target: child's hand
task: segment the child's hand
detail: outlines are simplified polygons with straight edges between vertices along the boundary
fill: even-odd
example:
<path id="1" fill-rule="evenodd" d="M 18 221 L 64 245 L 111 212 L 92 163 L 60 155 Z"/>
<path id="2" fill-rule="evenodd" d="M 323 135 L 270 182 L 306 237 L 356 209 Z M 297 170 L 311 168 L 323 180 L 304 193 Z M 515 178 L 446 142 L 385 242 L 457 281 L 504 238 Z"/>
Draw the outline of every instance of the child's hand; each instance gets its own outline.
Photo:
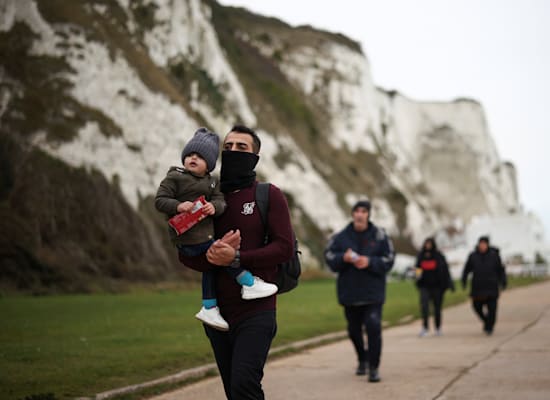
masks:
<path id="1" fill-rule="evenodd" d="M 215 208 L 213 204 L 209 202 L 206 202 L 206 203 L 203 207 L 204 214 L 205 213 L 209 215 L 214 215 L 215 213 Z"/>
<path id="2" fill-rule="evenodd" d="M 177 212 L 180 213 L 189 212 L 192 210 L 193 204 L 193 203 L 189 201 L 185 201 L 178 204 L 177 208 Z"/>

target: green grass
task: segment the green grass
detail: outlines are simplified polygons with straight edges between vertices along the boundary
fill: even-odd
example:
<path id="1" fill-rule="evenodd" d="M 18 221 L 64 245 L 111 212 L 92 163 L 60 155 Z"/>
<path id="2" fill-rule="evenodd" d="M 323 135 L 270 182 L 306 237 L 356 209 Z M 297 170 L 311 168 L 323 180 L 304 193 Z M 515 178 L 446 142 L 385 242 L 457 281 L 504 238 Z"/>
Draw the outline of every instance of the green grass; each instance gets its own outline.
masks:
<path id="1" fill-rule="evenodd" d="M 30 395 L 53 393 L 56 399 L 75 398 L 168 375 L 187 368 L 213 362 L 212 354 L 199 322 L 193 318 L 200 305 L 200 290 L 177 291 L 141 291 L 137 293 L 114 295 L 104 294 L 42 297 L 0 297 L 1 330 L 0 336 L 0 399 L 22 399 Z M 302 282 L 300 288 L 279 298 L 278 317 L 279 329 L 274 346 L 322 334 L 341 330 L 345 327 L 342 309 L 336 302 L 335 285 L 332 279 Z M 406 315 L 418 316 L 418 294 L 412 282 L 396 282 L 388 284 L 388 300 L 384 310 L 384 319 L 393 325 Z M 449 305 L 465 300 L 466 292 L 447 293 L 445 304 Z M 531 283 L 533 279 L 513 280 L 511 285 Z"/>

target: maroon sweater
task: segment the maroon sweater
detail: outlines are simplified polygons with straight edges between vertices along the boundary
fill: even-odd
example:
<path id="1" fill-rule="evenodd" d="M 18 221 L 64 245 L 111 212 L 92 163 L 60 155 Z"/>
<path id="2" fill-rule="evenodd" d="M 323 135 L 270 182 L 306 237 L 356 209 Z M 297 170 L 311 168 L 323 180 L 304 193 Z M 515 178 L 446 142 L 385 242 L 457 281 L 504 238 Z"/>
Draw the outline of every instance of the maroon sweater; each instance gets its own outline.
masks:
<path id="1" fill-rule="evenodd" d="M 246 188 L 239 191 L 225 194 L 225 200 L 227 204 L 225 212 L 214 221 L 216 238 L 220 238 L 230 230 L 240 229 L 242 239 L 240 251 L 241 266 L 257 276 L 268 282 L 275 282 L 277 264 L 291 258 L 293 250 L 292 232 L 288 207 L 286 199 L 280 189 L 273 185 L 270 186 L 269 198 L 268 221 L 270 242 L 264 246 L 264 227 L 255 200 L 256 182 L 252 187 Z M 276 296 L 251 300 L 242 300 L 241 295 L 241 286 L 228 274 L 223 271 L 223 267 L 214 266 L 207 261 L 204 255 L 196 257 L 185 257 L 180 254 L 179 258 L 182 263 L 198 271 L 217 269 L 216 281 L 217 298 L 221 313 L 230 325 L 263 311 L 276 310 Z"/>

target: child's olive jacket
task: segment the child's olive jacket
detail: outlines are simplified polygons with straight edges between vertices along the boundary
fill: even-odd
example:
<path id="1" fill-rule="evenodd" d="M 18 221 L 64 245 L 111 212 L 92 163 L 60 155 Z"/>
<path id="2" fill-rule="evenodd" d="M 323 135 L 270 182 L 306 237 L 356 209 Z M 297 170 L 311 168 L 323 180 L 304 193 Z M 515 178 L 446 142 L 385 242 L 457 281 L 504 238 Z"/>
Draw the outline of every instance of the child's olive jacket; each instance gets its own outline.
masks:
<path id="1" fill-rule="evenodd" d="M 155 199 L 155 206 L 157 210 L 165 214 L 169 218 L 177 214 L 177 207 L 181 202 L 188 201 L 193 202 L 203 194 L 207 201 L 211 202 L 215 208 L 215 216 L 219 216 L 224 212 L 226 205 L 223 194 L 220 190 L 219 179 L 209 174 L 201 177 L 194 174 L 181 167 L 171 167 L 159 187 Z M 214 238 L 214 233 L 213 218 L 205 218 L 187 231 L 178 236 L 172 228 L 168 227 L 170 232 L 170 236 L 174 244 L 190 245 L 202 243 Z"/>

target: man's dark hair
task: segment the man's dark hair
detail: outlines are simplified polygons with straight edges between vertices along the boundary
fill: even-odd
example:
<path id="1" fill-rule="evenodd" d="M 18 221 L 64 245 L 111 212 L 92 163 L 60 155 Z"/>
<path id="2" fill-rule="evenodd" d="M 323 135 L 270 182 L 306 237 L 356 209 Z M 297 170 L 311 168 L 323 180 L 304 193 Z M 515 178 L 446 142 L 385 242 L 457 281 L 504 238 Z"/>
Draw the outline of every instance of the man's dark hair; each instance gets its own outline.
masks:
<path id="1" fill-rule="evenodd" d="M 359 208 L 365 208 L 369 213 L 370 215 L 371 205 L 370 201 L 365 199 L 366 200 L 360 200 L 356 202 L 352 208 L 352 212 L 356 211 Z"/>
<path id="2" fill-rule="evenodd" d="M 490 241 L 489 236 L 485 235 L 483 236 L 482 236 L 478 239 L 478 243 L 480 242 L 484 242 L 488 244 L 489 246 Z"/>
<path id="3" fill-rule="evenodd" d="M 261 146 L 261 142 L 259 137 L 254 130 L 251 129 L 243 125 L 238 124 L 233 126 L 229 132 L 229 133 L 234 132 L 248 134 L 253 137 L 253 150 L 255 154 L 258 154 L 260 150 Z"/>

